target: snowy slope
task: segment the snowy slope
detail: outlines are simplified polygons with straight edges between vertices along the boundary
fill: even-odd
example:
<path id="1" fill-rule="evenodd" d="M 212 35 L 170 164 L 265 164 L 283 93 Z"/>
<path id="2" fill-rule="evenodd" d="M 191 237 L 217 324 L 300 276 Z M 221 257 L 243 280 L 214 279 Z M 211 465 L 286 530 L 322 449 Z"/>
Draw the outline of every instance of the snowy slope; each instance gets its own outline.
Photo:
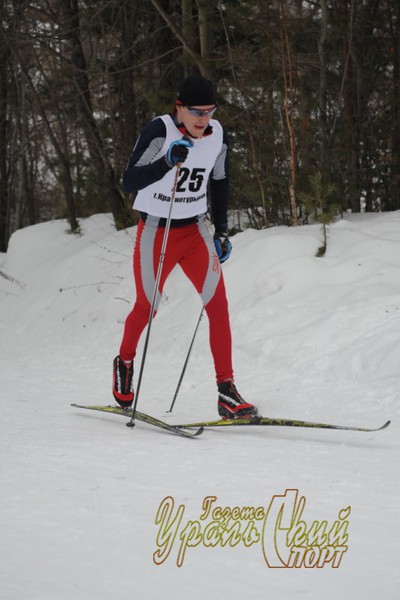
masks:
<path id="1" fill-rule="evenodd" d="M 328 251 L 324 258 L 314 257 L 322 239 L 319 225 L 243 232 L 233 238 L 234 252 L 224 268 L 231 312 L 236 380 L 240 393 L 259 406 L 261 414 L 375 427 L 392 418 L 389 429 L 373 433 L 268 428 L 208 430 L 197 440 L 185 440 L 138 423 L 134 430 L 127 429 L 122 418 L 71 409 L 70 402 L 110 404 L 111 362 L 118 350 L 124 320 L 134 296 L 130 262 L 136 229 L 116 233 L 109 215 L 97 215 L 82 222 L 83 236 L 68 235 L 66 221 L 41 224 L 13 234 L 7 255 L 0 255 L 0 401 L 0 600 L 125 600 L 129 598 L 256 599 L 270 597 L 279 600 L 305 599 L 392 600 L 398 597 L 400 574 L 398 566 L 399 510 L 400 252 L 400 212 L 349 216 L 330 227 Z M 200 301 L 178 269 L 167 282 L 163 302 L 153 328 L 139 409 L 174 423 L 216 417 L 216 397 L 206 318 L 201 324 L 191 359 L 173 414 L 167 414 L 201 307 Z M 348 546 L 337 569 L 329 562 L 313 568 L 273 568 L 274 546 L 288 548 L 278 520 L 272 521 L 274 499 L 292 488 L 307 502 L 301 519 L 308 525 L 348 521 Z M 203 500 L 214 495 L 214 507 L 262 507 L 266 517 L 253 523 L 261 538 L 246 546 L 242 536 L 236 546 L 207 547 L 204 536 L 195 547 L 188 547 L 181 568 L 176 563 L 184 527 L 190 521 L 203 532 L 211 517 L 201 518 Z M 161 502 L 169 496 L 185 509 L 169 554 L 159 566 L 152 560 L 162 541 L 160 527 L 154 522 Z M 242 513 L 236 520 L 242 534 L 249 521 Z M 289 493 L 286 497 L 284 516 L 290 515 Z M 215 517 L 222 530 L 227 523 Z"/>

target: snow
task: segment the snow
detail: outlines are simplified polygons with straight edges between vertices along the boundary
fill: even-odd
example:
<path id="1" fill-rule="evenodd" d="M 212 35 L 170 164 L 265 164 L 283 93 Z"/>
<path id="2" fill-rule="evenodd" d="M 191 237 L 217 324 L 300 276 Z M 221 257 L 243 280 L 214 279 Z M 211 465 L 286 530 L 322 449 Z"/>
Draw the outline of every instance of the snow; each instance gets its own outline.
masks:
<path id="1" fill-rule="evenodd" d="M 118 351 L 124 320 L 134 298 L 131 258 L 136 228 L 116 233 L 110 215 L 97 215 L 82 221 L 82 236 L 70 235 L 66 221 L 44 223 L 14 233 L 7 254 L 0 254 L 1 415 L 0 424 L 0 598 L 6 600 L 125 600 L 129 598 L 200 599 L 303 599 L 391 600 L 398 597 L 400 571 L 398 567 L 399 505 L 400 254 L 400 212 L 381 214 L 348 215 L 330 227 L 327 255 L 323 258 L 314 257 L 322 239 L 320 225 L 244 232 L 234 237 L 232 257 L 224 266 L 233 329 L 235 374 L 239 391 L 265 415 L 373 427 L 392 419 L 389 429 L 372 433 L 285 428 L 266 428 L 207 430 L 196 440 L 187 440 L 139 423 L 130 431 L 121 417 L 73 409 L 71 403 L 110 404 L 111 363 Z M 153 327 L 138 409 L 173 423 L 216 418 L 216 393 L 206 317 L 202 322 L 173 414 L 167 414 L 201 308 L 198 297 L 178 268 L 168 280 L 159 313 Z M 206 546 L 205 538 L 187 548 L 181 568 L 176 565 L 184 529 L 197 522 L 203 533 L 211 517 L 201 518 L 205 498 L 216 497 L 213 508 L 275 507 L 274 499 L 288 490 L 295 490 L 306 502 L 302 518 L 308 525 L 348 521 L 347 549 L 337 569 L 328 562 L 313 568 L 275 568 L 267 563 L 262 543 Z M 174 498 L 174 515 L 184 507 L 168 557 L 159 566 L 152 560 L 163 538 L 155 515 L 166 497 Z M 274 541 L 270 521 L 264 531 L 264 548 L 272 549 L 281 532 Z M 242 532 L 249 523 L 243 515 L 237 520 Z M 288 491 L 284 515 L 291 515 Z M 262 534 L 263 523 L 260 519 L 253 526 Z"/>

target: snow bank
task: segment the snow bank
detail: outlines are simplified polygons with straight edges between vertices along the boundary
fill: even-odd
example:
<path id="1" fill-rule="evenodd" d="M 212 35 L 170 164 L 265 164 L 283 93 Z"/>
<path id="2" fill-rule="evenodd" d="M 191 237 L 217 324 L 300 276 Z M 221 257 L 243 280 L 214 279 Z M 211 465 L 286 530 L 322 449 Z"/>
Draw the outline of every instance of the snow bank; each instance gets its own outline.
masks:
<path id="1" fill-rule="evenodd" d="M 97 215 L 82 221 L 82 236 L 70 235 L 66 221 L 49 222 L 14 233 L 7 254 L 0 255 L 0 395 L 1 399 L 0 598 L 18 600 L 130 598 L 221 598 L 263 598 L 267 590 L 277 600 L 298 598 L 395 599 L 400 582 L 396 556 L 399 530 L 399 462 L 400 268 L 400 212 L 349 216 L 329 227 L 328 253 L 321 259 L 314 256 L 321 243 L 320 225 L 243 232 L 233 237 L 233 254 L 223 267 L 231 310 L 237 388 L 265 414 L 374 427 L 392 418 L 390 429 L 374 434 L 280 429 L 207 431 L 196 441 L 182 440 L 139 424 L 130 432 L 118 418 L 76 411 L 70 402 L 110 404 L 111 362 L 118 350 L 124 321 L 135 295 L 130 263 L 136 229 L 116 233 L 110 215 Z M 276 569 L 267 566 L 259 545 L 207 548 L 203 542 L 188 550 L 182 568 L 175 565 L 178 541 L 162 566 L 152 562 L 157 546 L 156 510 L 167 495 L 186 507 L 186 518 L 199 519 L 203 498 L 214 495 L 222 506 L 264 506 L 287 489 L 297 489 L 307 500 L 308 521 L 333 520 L 350 505 L 348 549 L 339 567 Z M 200 301 L 178 268 L 167 281 L 161 307 L 153 328 L 139 409 L 174 422 L 216 417 L 216 397 L 206 318 L 202 322 L 174 413 L 166 416 L 201 308 Z"/>

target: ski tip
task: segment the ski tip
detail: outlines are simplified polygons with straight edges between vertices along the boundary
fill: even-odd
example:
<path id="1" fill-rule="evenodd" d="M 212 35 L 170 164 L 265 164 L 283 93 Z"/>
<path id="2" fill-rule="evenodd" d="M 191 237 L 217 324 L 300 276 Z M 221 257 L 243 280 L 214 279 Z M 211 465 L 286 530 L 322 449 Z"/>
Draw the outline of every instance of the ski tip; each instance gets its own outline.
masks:
<path id="1" fill-rule="evenodd" d="M 200 435 L 204 432 L 204 426 L 200 426 L 195 428 L 185 428 L 178 426 L 176 426 L 177 434 L 179 431 L 179 434 L 184 434 L 185 436 L 194 438 Z"/>
<path id="2" fill-rule="evenodd" d="M 391 420 L 389 420 L 379 429 L 383 430 L 381 429 L 385 429 L 391 424 Z"/>

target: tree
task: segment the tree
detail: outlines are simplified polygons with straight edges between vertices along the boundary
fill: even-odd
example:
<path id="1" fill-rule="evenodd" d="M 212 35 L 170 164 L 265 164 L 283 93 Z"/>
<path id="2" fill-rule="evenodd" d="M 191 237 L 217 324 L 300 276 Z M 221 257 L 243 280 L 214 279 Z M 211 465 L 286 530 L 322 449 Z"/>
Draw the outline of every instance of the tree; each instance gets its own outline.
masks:
<path id="1" fill-rule="evenodd" d="M 82 126 L 85 135 L 89 153 L 97 175 L 99 193 L 106 194 L 109 200 L 110 206 L 117 229 L 121 229 L 132 223 L 132 217 L 128 211 L 122 191 L 116 180 L 115 174 L 106 153 L 105 144 L 94 116 L 89 80 L 88 67 L 83 49 L 78 0 L 60 0 L 64 13 L 63 25 L 67 52 L 70 58 L 66 63 L 66 70 L 76 90 L 74 98 Z"/>
<path id="2" fill-rule="evenodd" d="M 297 210 L 297 150 L 295 124 L 295 97 L 293 63 L 292 51 L 289 38 L 283 0 L 280 0 L 280 20 L 281 24 L 280 37 L 280 50 L 282 67 L 283 87 L 283 108 L 284 120 L 286 125 L 289 143 L 288 151 L 289 159 L 289 183 L 288 188 L 290 201 L 291 221 L 292 225 L 298 225 Z"/>
<path id="3" fill-rule="evenodd" d="M 325 255 L 327 249 L 328 231 L 328 225 L 335 221 L 340 211 L 340 206 L 331 202 L 331 198 L 336 188 L 331 184 L 323 185 L 321 173 L 318 172 L 310 176 L 310 192 L 301 192 L 300 196 L 307 213 L 311 216 L 313 220 L 322 223 L 323 237 L 323 244 L 317 251 L 316 256 L 321 257 Z"/>
<path id="4" fill-rule="evenodd" d="M 400 4 L 383 0 L 336 0 L 260 2 L 237 0 L 216 3 L 211 0 L 152 0 L 148 2 L 121 0 L 0 0 L 0 250 L 5 250 L 11 233 L 17 228 L 48 218 L 68 217 L 72 230 L 78 230 L 78 217 L 111 209 L 117 228 L 133 222 L 119 179 L 142 125 L 155 115 L 170 111 L 178 79 L 197 72 L 218 82 L 218 114 L 231 138 L 231 207 L 244 214 L 252 227 L 267 227 L 278 223 L 292 224 L 306 220 L 308 214 L 300 200 L 302 192 L 309 193 L 309 177 L 319 171 L 324 186 L 335 185 L 332 200 L 346 210 L 392 210 L 400 207 Z"/>
<path id="5" fill-rule="evenodd" d="M 10 90 L 9 91 L 10 73 L 11 53 L 5 39 L 5 28 L 7 28 L 7 24 L 5 19 L 1 19 L 0 24 L 0 252 L 6 252 L 9 235 L 10 223 L 9 171 L 7 157 L 7 149 L 9 146 L 9 125 L 8 114 Z M 0 5 L 1 14 L 3 14 L 5 1 L 1 0 Z"/>

